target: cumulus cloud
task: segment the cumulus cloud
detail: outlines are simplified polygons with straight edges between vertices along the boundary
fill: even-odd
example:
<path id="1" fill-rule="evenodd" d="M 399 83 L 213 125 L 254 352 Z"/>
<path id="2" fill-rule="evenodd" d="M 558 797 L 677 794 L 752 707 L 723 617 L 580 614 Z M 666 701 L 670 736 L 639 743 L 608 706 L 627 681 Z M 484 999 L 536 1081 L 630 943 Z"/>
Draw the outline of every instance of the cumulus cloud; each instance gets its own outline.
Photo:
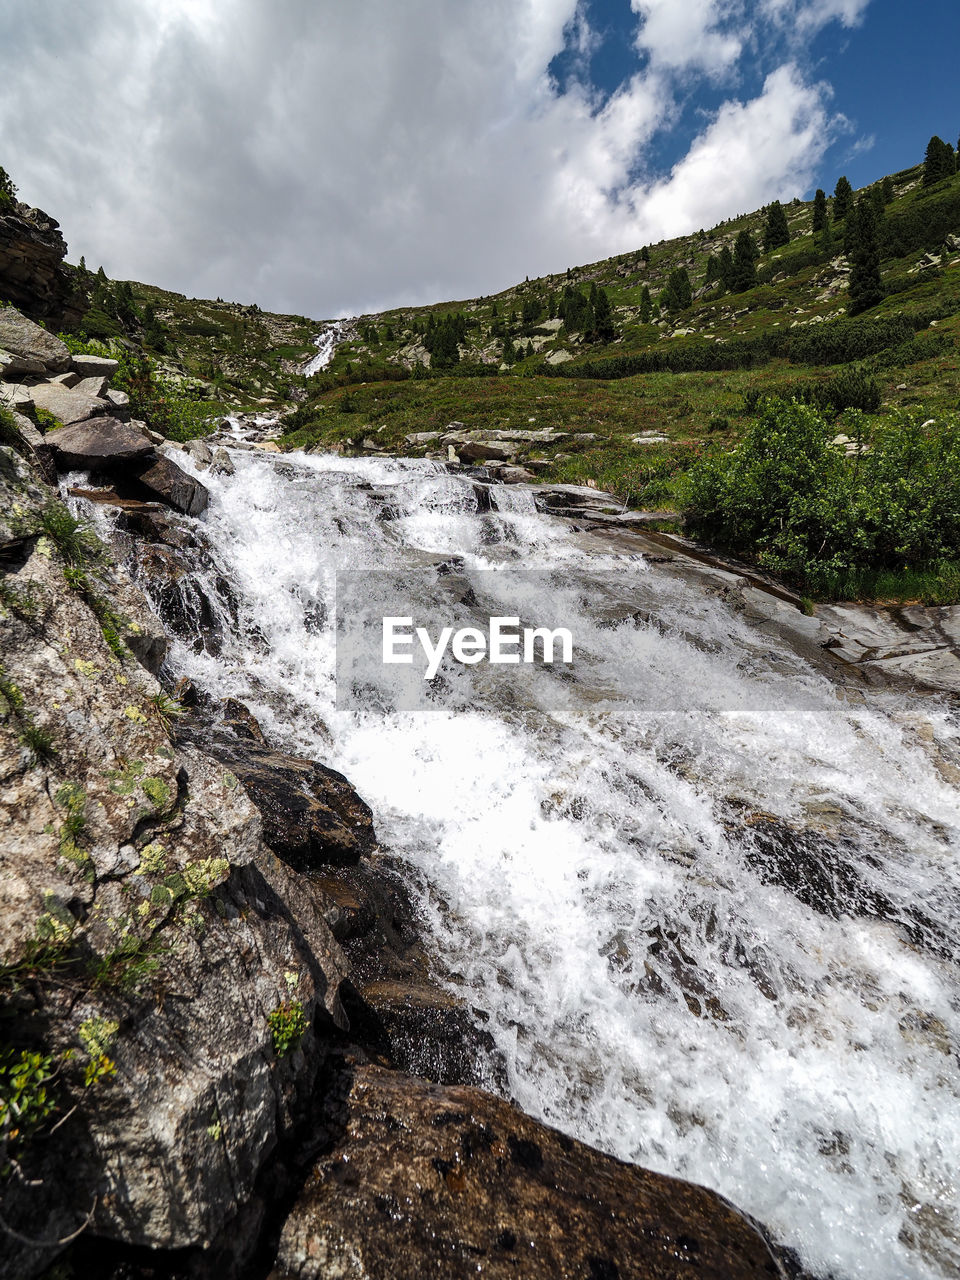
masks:
<path id="1" fill-rule="evenodd" d="M 578 0 L 361 0 L 277 0 L 74 0 L 68 25 L 59 6 L 12 0 L 0 10 L 0 159 L 29 199 L 59 217 L 75 260 L 81 254 L 113 276 L 146 280 L 193 295 L 230 297 L 320 317 L 494 291 L 526 275 L 558 270 L 690 229 L 807 186 L 830 135 L 827 86 L 809 82 L 797 65 L 772 66 L 760 96 L 722 106 L 666 178 L 637 182 L 650 142 L 678 116 L 677 75 L 734 73 L 741 46 L 771 0 L 695 0 L 682 4 L 632 0 L 646 58 L 616 91 L 603 98 L 585 77 L 597 36 Z M 808 10 L 832 8 L 843 21 L 866 0 L 815 0 L 792 11 L 794 28 Z M 559 88 L 549 73 L 555 55 L 572 47 L 579 72 Z"/>
<path id="2" fill-rule="evenodd" d="M 739 58 L 744 40 L 733 24 L 743 17 L 741 5 L 724 0 L 684 0 L 683 4 L 674 0 L 631 0 L 631 7 L 643 20 L 637 39 L 637 46 L 648 53 L 653 64 L 678 69 L 699 69 L 715 74 L 729 68 Z"/>

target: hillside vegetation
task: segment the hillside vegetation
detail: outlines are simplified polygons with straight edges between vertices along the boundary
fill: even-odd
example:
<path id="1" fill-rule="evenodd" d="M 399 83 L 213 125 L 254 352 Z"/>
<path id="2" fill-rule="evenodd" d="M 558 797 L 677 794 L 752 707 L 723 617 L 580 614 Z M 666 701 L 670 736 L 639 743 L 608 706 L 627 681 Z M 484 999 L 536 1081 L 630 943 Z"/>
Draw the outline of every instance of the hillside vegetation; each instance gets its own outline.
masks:
<path id="1" fill-rule="evenodd" d="M 903 411 L 946 422 L 959 403 L 957 340 L 960 329 L 960 180 L 952 147 L 933 139 L 924 162 L 856 192 L 841 177 L 832 197 L 772 205 L 698 232 L 517 284 L 495 295 L 358 317 L 351 321 L 328 369 L 307 379 L 301 373 L 323 321 L 265 313 L 256 306 L 193 299 L 134 282 L 112 282 L 79 268 L 91 301 L 81 339 L 116 349 L 125 343 L 135 407 L 178 439 L 210 427 L 224 408 L 282 410 L 286 447 L 447 457 L 436 439 L 412 439 L 457 424 L 460 431 L 552 429 L 566 434 L 560 441 L 519 443 L 514 460 L 547 480 L 595 484 L 637 508 L 683 507 L 692 527 L 749 557 L 752 547 L 693 505 L 703 468 L 738 448 L 768 398 L 800 402 L 813 410 L 822 436 L 853 468 Z M 882 573 L 891 599 L 916 592 L 916 560 L 893 537 L 882 564 L 867 557 L 858 568 Z M 832 563 L 831 574 L 804 571 L 780 556 L 778 568 L 811 590 L 836 590 L 857 566 Z M 960 547 L 938 546 L 936 559 L 919 567 L 936 585 L 918 594 L 941 598 Z M 752 550 L 763 559 L 760 534 Z"/>

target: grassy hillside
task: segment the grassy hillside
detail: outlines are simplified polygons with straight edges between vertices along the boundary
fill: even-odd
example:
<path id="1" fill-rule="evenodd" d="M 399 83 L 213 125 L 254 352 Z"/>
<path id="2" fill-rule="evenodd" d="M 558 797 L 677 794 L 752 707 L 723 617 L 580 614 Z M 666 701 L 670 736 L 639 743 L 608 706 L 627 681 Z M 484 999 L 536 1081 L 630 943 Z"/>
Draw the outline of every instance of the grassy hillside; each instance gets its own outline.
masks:
<path id="1" fill-rule="evenodd" d="M 661 504 L 670 494 L 670 479 L 706 446 L 735 443 L 762 395 L 806 395 L 821 404 L 861 403 L 874 416 L 919 403 L 932 413 L 956 408 L 960 394 L 956 340 L 960 329 L 960 243 L 942 255 L 946 236 L 960 231 L 960 175 L 923 189 L 920 166 L 891 176 L 893 195 L 882 214 L 882 271 L 887 297 L 855 320 L 847 320 L 848 266 L 842 250 L 842 223 L 826 253 L 812 233 L 812 201 L 786 206 L 791 242 L 759 257 L 757 286 L 736 294 L 703 283 L 708 263 L 746 227 L 760 243 L 765 217 L 761 210 L 696 234 L 649 246 L 649 263 L 636 252 L 522 283 L 495 296 L 359 318 L 354 339 L 341 345 L 328 372 L 311 380 L 307 401 L 292 420 L 288 444 L 301 447 L 326 442 L 361 448 L 364 438 L 385 449 L 424 453 L 404 440 L 405 435 L 442 428 L 455 419 L 469 428 L 546 427 L 595 434 L 596 440 L 562 441 L 549 449 L 532 445 L 528 457 L 551 457 L 548 479 L 594 480 L 634 503 Z M 594 283 L 604 288 L 612 304 L 616 338 L 603 344 L 571 331 L 548 314 L 567 283 L 585 289 Z M 465 318 L 459 365 L 443 371 L 424 369 L 423 329 L 431 316 L 459 314 Z M 686 267 L 695 295 L 689 308 L 661 313 L 656 303 L 673 270 Z M 501 359 L 503 330 L 514 346 L 532 351 L 508 368 Z M 636 444 L 632 438 L 647 431 L 668 437 L 665 444 Z M 653 300 L 651 315 L 644 324 L 641 299 L 645 285 Z M 531 313 L 539 301 L 538 318 L 523 324 L 524 304 Z"/>
<path id="2" fill-rule="evenodd" d="M 960 331 L 960 173 L 925 186 L 920 164 L 853 194 L 871 206 L 881 278 L 870 304 L 858 309 L 850 293 L 851 265 L 864 260 L 847 228 L 861 219 L 828 201 L 830 233 L 813 232 L 815 203 L 795 200 L 783 209 L 788 241 L 763 251 L 769 210 L 748 213 L 696 233 L 515 285 L 496 295 L 354 318 L 328 369 L 308 379 L 300 372 L 322 322 L 90 276 L 88 332 L 128 348 L 124 375 L 138 412 L 180 439 L 198 432 L 224 408 L 274 408 L 285 412 L 285 446 L 446 457 L 440 442 L 411 438 L 459 424 L 464 430 L 553 428 L 562 439 L 518 445 L 515 459 L 547 481 L 591 482 L 638 508 L 685 506 L 692 530 L 778 571 L 812 593 L 860 592 L 892 599 L 960 599 L 960 530 L 942 500 L 960 459 L 960 391 L 957 338 Z M 770 475 L 762 484 L 740 464 L 750 455 L 762 472 L 766 437 L 805 481 Z M 911 425 L 923 463 L 919 470 L 897 452 L 902 411 L 922 411 Z M 763 405 L 776 400 L 809 406 L 818 420 L 766 421 Z M 746 282 L 735 269 L 745 232 L 759 249 Z M 759 514 L 749 538 L 726 517 L 738 504 Z M 923 518 L 906 527 L 884 514 L 925 502 Z M 856 437 L 838 470 L 833 436 Z M 158 380 L 145 377 L 138 350 L 151 355 Z M 924 429 L 927 416 L 948 423 L 945 436 Z M 814 452 L 787 458 L 800 435 Z M 803 504 L 818 510 L 817 520 L 801 518 Z M 829 492 L 810 480 L 829 473 Z M 700 519 L 689 498 L 700 493 Z"/>

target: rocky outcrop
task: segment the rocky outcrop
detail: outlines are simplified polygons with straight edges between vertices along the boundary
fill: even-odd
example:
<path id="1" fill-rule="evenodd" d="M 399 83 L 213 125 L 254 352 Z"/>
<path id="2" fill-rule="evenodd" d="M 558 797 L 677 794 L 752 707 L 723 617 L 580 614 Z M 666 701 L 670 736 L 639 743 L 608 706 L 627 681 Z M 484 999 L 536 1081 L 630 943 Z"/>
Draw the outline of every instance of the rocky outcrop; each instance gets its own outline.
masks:
<path id="1" fill-rule="evenodd" d="M 344 1083 L 345 1094 L 336 1111 L 328 1108 L 328 1127 L 335 1140 L 308 1180 L 284 1228 L 272 1280 L 322 1280 L 334 1276 L 362 1276 L 369 1280 L 420 1280 L 422 1276 L 463 1277 L 476 1274 L 498 1280 L 667 1280 L 695 1274 L 700 1280 L 774 1280 L 784 1274 L 758 1231 L 725 1201 L 712 1192 L 621 1163 L 537 1123 L 507 1103 L 470 1088 L 436 1086 L 366 1065 Z"/>
<path id="2" fill-rule="evenodd" d="M 33 318 L 48 320 L 58 325 L 67 325 L 79 321 L 85 309 L 84 299 L 77 294 L 73 273 L 62 264 L 67 248 L 56 221 L 41 210 L 20 204 L 0 216 L 0 295 Z"/>
<path id="3" fill-rule="evenodd" d="M 172 743 L 166 695 L 124 641 L 148 638 L 155 668 L 158 628 L 140 595 L 74 531 L 22 460 L 6 448 L 0 451 L 0 508 L 10 514 L 0 528 L 4 623 L 0 645 L 0 1003 L 3 1011 L 0 1074 L 24 1054 L 38 1053 L 50 1073 L 50 1110 L 33 1129 L 4 1129 L 4 1158 L 15 1157 L 19 1173 L 0 1184 L 0 1217 L 19 1233 L 0 1250 L 0 1276 L 21 1279 L 46 1267 L 57 1250 L 23 1242 L 62 1240 L 83 1225 L 100 1236 L 165 1248 L 204 1244 L 244 1205 L 264 1162 L 306 1109 L 327 1044 L 322 1028 L 344 1021 L 338 993 L 347 964 L 324 916 L 324 902 L 265 848 L 260 815 L 230 770 L 194 748 Z"/>

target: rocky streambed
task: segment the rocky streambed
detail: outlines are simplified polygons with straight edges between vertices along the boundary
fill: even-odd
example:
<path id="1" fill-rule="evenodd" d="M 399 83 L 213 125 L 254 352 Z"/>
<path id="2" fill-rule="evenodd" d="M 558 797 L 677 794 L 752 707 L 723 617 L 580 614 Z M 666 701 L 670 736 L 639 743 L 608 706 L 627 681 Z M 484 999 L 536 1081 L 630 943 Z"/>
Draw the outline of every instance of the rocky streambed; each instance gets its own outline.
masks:
<path id="1" fill-rule="evenodd" d="M 0 447 L 0 777 L 0 1106 L 0 1276 L 39 1276 L 450 1276 L 637 1277 L 782 1275 L 782 1267 L 759 1230 L 716 1193 L 616 1160 L 532 1119 L 507 1100 L 507 1064 L 479 1009 L 450 988 L 398 849 L 381 849 L 375 813 L 342 773 L 290 747 L 246 702 L 180 675 L 169 645 L 212 657 L 231 642 L 227 624 L 244 609 L 200 520 L 208 491 L 136 428 L 101 413 L 38 442 L 25 424 L 18 447 Z M 52 460 L 89 512 L 110 510 L 112 555 L 74 523 L 50 482 Z M 163 625 L 118 559 L 157 600 Z"/>

